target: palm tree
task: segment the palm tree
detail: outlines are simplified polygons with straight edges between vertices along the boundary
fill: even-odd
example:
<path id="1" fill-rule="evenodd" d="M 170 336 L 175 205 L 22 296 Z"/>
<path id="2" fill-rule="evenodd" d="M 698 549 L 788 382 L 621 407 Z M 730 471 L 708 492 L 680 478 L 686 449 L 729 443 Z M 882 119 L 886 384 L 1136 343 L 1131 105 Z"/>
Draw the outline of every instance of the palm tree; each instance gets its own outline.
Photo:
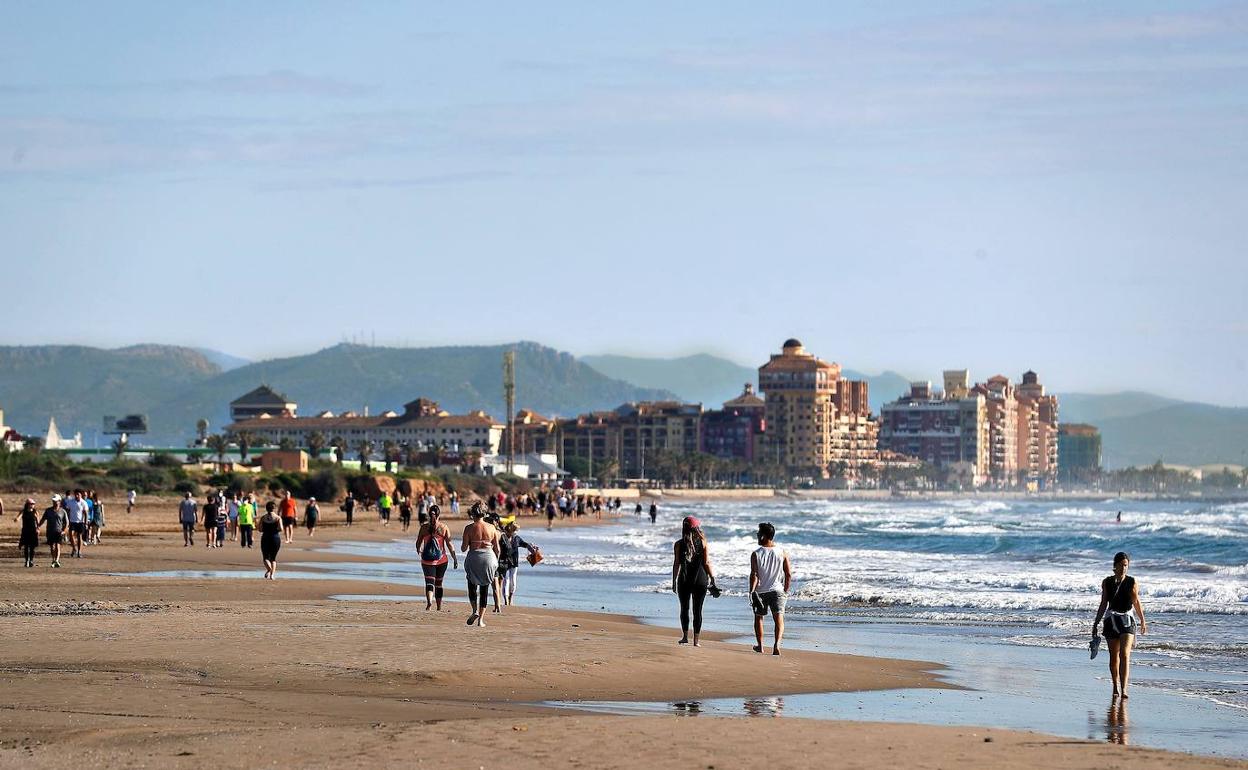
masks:
<path id="1" fill-rule="evenodd" d="M 287 436 L 283 436 L 279 441 L 278 447 L 283 451 L 293 451 L 296 447 L 295 441 L 291 438 Z"/>
<path id="2" fill-rule="evenodd" d="M 347 442 L 343 437 L 335 435 L 330 441 L 329 444 L 334 450 L 337 463 L 341 465 L 343 461 L 347 447 Z"/>
<path id="3" fill-rule="evenodd" d="M 393 440 L 387 440 L 383 442 L 383 456 L 385 463 L 385 468 L 387 473 L 392 472 L 392 466 L 398 459 L 398 444 Z"/>
<path id="4" fill-rule="evenodd" d="M 237 432 L 234 436 L 234 441 L 238 444 L 241 459 L 244 463 L 248 457 L 249 450 L 256 440 L 255 434 L 247 430 L 243 430 Z"/>
<path id="5" fill-rule="evenodd" d="M 370 441 L 366 439 L 361 439 L 355 446 L 361 465 L 364 470 L 368 470 L 368 462 L 375 449 L 374 444 Z"/>
<path id="6" fill-rule="evenodd" d="M 307 436 L 306 442 L 308 448 L 314 459 L 318 457 L 326 445 L 326 437 L 321 431 L 314 431 Z"/>
<path id="7" fill-rule="evenodd" d="M 128 441 L 125 436 L 120 436 L 112 442 L 112 447 L 115 459 L 120 460 L 122 456 L 128 447 Z"/>
<path id="8" fill-rule="evenodd" d="M 225 436 L 218 434 L 213 434 L 206 437 L 205 444 L 208 447 L 216 454 L 219 466 L 224 465 L 224 458 L 229 446 L 229 441 Z"/>
<path id="9" fill-rule="evenodd" d="M 205 445 L 207 436 L 207 432 L 209 425 L 209 421 L 205 418 L 199 418 L 196 423 L 197 444 L 201 446 Z"/>

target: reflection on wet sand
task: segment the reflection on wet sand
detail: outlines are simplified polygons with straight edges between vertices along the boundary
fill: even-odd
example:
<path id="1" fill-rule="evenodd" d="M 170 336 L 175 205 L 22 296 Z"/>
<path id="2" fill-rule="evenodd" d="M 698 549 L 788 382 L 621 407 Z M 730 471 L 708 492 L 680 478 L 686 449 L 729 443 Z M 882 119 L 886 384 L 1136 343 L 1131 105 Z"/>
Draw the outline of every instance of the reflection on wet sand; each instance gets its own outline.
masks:
<path id="1" fill-rule="evenodd" d="M 746 699 L 743 704 L 745 712 L 750 716 L 763 717 L 778 717 L 782 716 L 784 709 L 784 699 L 781 697 L 764 697 L 758 698 Z"/>
<path id="2" fill-rule="evenodd" d="M 700 703 L 696 701 L 683 701 L 673 703 L 672 707 L 678 714 L 695 715 L 701 713 L 702 707 Z"/>
<path id="3" fill-rule="evenodd" d="M 1123 745 L 1129 745 L 1128 732 L 1129 723 L 1126 699 L 1113 699 L 1108 709 L 1106 721 L 1106 738 L 1108 742 Z"/>

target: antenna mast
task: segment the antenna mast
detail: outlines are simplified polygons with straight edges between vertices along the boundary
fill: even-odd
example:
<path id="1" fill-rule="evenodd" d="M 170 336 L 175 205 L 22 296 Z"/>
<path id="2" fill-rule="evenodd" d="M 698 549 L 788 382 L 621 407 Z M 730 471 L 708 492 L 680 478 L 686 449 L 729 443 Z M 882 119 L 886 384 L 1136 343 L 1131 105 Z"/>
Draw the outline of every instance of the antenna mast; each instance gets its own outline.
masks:
<path id="1" fill-rule="evenodd" d="M 510 475 L 514 473 L 515 435 L 514 415 L 515 397 L 515 368 L 514 363 L 515 355 L 514 350 L 504 351 L 503 360 L 503 386 L 506 406 L 507 454 L 506 472 Z"/>

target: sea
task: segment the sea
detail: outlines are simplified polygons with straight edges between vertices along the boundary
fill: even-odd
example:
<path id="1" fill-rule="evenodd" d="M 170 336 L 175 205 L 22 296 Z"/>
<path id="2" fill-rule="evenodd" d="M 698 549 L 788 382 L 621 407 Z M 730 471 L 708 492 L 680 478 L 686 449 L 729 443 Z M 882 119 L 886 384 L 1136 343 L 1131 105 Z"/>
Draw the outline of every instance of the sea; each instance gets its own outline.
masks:
<path id="1" fill-rule="evenodd" d="M 1248 756 L 1248 503 L 1105 500 L 1086 502 L 974 499 L 856 501 L 796 499 L 722 502 L 661 501 L 658 523 L 627 513 L 620 520 L 592 527 L 526 526 L 522 533 L 543 549 L 544 563 L 522 568 L 518 603 L 630 614 L 678 633 L 677 601 L 669 589 L 673 546 L 685 515 L 701 519 L 723 596 L 706 602 L 706 627 L 753 643 L 746 585 L 757 523 L 771 521 L 794 569 L 785 643 L 788 647 L 929 661 L 942 665 L 939 676 L 957 688 L 784 696 L 770 691 L 762 660 L 757 697 L 653 703 L 617 702 L 551 704 L 614 713 L 733 714 L 752 717 L 792 716 L 1001 727 L 1222 756 Z M 1150 632 L 1137 638 L 1129 702 L 1112 702 L 1106 650 L 1091 661 L 1088 646 L 1102 582 L 1117 551 L 1129 552 Z M 419 565 L 409 541 L 387 544 L 338 542 L 334 550 L 389 559 L 332 565 L 338 576 L 419 586 Z M 310 564 L 287 566 L 286 577 L 325 575 Z M 346 601 L 395 597 L 355 594 L 337 597 Z"/>

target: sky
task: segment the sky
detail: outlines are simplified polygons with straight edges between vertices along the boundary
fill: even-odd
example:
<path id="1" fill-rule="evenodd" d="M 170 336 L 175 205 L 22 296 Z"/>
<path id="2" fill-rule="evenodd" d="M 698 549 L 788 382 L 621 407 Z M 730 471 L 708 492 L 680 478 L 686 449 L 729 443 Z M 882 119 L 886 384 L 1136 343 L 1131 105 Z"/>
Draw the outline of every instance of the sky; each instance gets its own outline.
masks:
<path id="1" fill-rule="evenodd" d="M 0 345 L 182 343 L 254 359 L 307 352 L 348 340 L 415 346 L 535 340 L 570 352 L 672 356 L 705 351 L 757 366 L 789 336 L 848 368 L 938 380 L 943 368 L 969 368 L 975 380 L 1032 369 L 1056 392 L 1138 389 L 1227 405 L 1248 404 L 1248 3 L 1164 2 L 759 2 L 450 4 L 271 2 L 259 3 L 6 3 L 0 42 Z"/>

